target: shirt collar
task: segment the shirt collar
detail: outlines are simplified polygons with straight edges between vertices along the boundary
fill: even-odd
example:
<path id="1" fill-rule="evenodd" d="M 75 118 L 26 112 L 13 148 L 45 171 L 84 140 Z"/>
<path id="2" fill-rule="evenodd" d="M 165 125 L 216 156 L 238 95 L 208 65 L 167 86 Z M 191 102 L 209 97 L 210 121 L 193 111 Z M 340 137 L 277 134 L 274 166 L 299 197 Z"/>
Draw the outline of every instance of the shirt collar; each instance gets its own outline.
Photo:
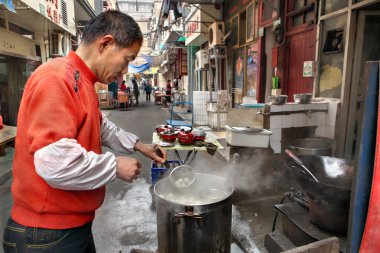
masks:
<path id="1" fill-rule="evenodd" d="M 74 51 L 70 51 L 68 55 L 67 54 L 67 58 L 71 59 L 74 63 L 79 69 L 81 73 L 82 76 L 92 83 L 95 84 L 98 80 L 97 76 L 93 73 L 93 72 L 86 64 Z"/>

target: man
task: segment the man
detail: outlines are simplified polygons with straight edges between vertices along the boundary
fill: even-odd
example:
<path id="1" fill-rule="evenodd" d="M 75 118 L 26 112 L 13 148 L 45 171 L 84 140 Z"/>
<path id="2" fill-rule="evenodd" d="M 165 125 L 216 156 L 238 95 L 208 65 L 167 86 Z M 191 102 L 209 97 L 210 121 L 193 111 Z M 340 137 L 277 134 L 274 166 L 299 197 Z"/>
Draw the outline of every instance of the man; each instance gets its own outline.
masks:
<path id="1" fill-rule="evenodd" d="M 117 96 L 118 88 L 119 88 L 118 81 L 116 80 L 114 81 L 109 84 L 108 85 L 108 91 L 112 92 L 112 98 L 113 100 L 117 100 Z"/>
<path id="2" fill-rule="evenodd" d="M 149 81 L 144 88 L 144 89 L 146 93 L 146 101 L 149 102 L 150 102 L 150 98 L 152 90 L 152 87 Z"/>
<path id="3" fill-rule="evenodd" d="M 157 156 L 153 147 L 143 143 L 136 136 L 117 127 L 99 112 L 97 96 L 94 89 L 94 82 L 111 83 L 127 72 L 129 62 L 134 60 L 138 53 L 143 39 L 142 34 L 136 22 L 130 17 L 117 11 L 107 11 L 92 19 L 84 29 L 82 40 L 76 52 L 70 52 L 67 57 L 55 59 L 39 67 L 32 75 L 26 84 L 18 115 L 18 127 L 13 168 L 13 182 L 12 189 L 14 202 L 10 218 L 5 228 L 3 248 L 5 252 L 57 252 L 66 253 L 95 252 L 91 228 L 96 209 L 100 207 L 105 197 L 105 185 L 117 178 L 131 183 L 140 174 L 141 164 L 135 158 L 124 156 L 117 156 L 109 152 L 102 154 L 102 144 L 120 152 L 131 153 L 138 151 L 151 159 L 161 163 L 166 160 L 166 152 L 159 147 L 163 153 L 163 158 Z"/>
<path id="4" fill-rule="evenodd" d="M 172 91 L 171 80 L 167 80 L 166 91 L 166 95 L 171 95 Z M 171 97 L 167 97 L 167 101 L 170 102 L 171 102 Z"/>
<path id="5" fill-rule="evenodd" d="M 137 106 L 139 103 L 138 99 L 139 97 L 139 93 L 140 95 L 138 84 L 135 77 L 132 77 L 133 92 L 135 97 L 136 103 Z"/>

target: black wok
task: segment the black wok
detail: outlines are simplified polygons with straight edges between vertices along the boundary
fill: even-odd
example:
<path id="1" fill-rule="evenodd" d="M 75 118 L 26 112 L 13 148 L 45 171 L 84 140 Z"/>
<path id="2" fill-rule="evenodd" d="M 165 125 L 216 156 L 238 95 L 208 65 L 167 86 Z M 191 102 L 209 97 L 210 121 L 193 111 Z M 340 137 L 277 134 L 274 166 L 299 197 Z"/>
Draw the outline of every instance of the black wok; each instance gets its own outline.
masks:
<path id="1" fill-rule="evenodd" d="M 299 156 L 301 160 L 310 171 L 315 175 L 319 182 L 314 181 L 310 176 L 305 173 L 300 166 L 291 159 L 286 157 L 285 162 L 286 167 L 290 170 L 292 175 L 296 182 L 307 195 L 309 198 L 309 210 L 311 222 L 322 228 L 332 232 L 343 233 L 347 232 L 348 219 L 353 169 L 353 162 L 346 160 L 332 157 L 322 156 Z"/>
<path id="2" fill-rule="evenodd" d="M 349 202 L 350 198 L 353 170 L 353 163 L 348 160 L 324 156 L 299 156 L 301 160 L 310 171 L 315 175 L 319 182 L 316 182 L 310 178 L 307 174 L 305 174 L 300 166 L 292 160 L 288 158 L 285 158 L 285 164 L 287 168 L 291 170 L 291 173 L 299 186 L 315 200 L 321 200 L 329 202 L 331 205 L 338 206 L 342 204 L 346 204 Z"/>

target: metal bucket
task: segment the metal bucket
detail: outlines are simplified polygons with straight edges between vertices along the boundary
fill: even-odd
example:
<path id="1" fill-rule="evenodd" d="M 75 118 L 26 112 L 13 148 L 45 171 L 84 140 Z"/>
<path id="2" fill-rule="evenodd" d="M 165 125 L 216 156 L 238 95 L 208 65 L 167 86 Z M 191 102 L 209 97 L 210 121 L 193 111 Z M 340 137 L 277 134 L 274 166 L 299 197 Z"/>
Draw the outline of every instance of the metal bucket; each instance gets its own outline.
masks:
<path id="1" fill-rule="evenodd" d="M 159 181 L 154 187 L 154 191 L 156 199 L 158 249 L 158 253 L 189 253 L 200 252 L 223 253 L 230 253 L 231 240 L 232 200 L 233 187 L 230 181 L 222 177 L 208 174 L 196 173 L 196 178 L 193 184 L 189 188 L 181 189 L 176 188 L 169 182 L 169 178 L 165 178 Z"/>
<path id="2" fill-rule="evenodd" d="M 298 156 L 309 155 L 327 156 L 331 156 L 332 154 L 332 140 L 326 139 L 306 138 L 308 139 L 297 139 L 292 141 L 288 147 L 290 150 Z"/>

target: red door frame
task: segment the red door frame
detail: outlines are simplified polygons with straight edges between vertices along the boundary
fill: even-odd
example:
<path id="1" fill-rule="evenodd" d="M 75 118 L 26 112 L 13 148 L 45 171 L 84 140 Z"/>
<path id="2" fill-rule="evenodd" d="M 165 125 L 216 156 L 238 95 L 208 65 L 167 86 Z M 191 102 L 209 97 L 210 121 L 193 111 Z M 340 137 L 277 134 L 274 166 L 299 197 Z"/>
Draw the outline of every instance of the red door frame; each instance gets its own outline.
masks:
<path id="1" fill-rule="evenodd" d="M 284 40 L 285 42 L 285 54 L 283 76 L 284 84 L 282 93 L 288 95 L 288 101 L 293 101 L 293 91 L 297 91 L 297 93 L 301 93 L 306 92 L 313 93 L 313 77 L 302 77 L 302 68 L 299 72 L 299 76 L 294 80 L 290 80 L 289 73 L 291 66 L 290 64 L 291 60 L 297 58 L 297 54 L 295 57 L 294 55 L 290 56 L 290 44 L 292 39 L 296 38 L 300 38 L 304 37 L 305 39 L 311 35 L 314 39 L 314 43 L 310 43 L 304 46 L 304 48 L 296 51 L 296 53 L 301 54 L 301 58 L 305 51 L 303 50 L 308 50 L 312 55 L 310 58 L 306 56 L 304 60 L 315 60 L 316 46 L 317 36 L 316 32 L 317 30 L 318 4 L 318 0 L 313 1 L 314 9 L 314 18 L 314 24 L 303 24 L 296 27 L 292 27 L 292 18 L 295 12 L 293 9 L 294 1 L 285 1 L 285 23 L 286 31 Z M 305 5 L 308 1 L 304 0 Z M 300 14 L 299 10 L 297 14 Z"/>

